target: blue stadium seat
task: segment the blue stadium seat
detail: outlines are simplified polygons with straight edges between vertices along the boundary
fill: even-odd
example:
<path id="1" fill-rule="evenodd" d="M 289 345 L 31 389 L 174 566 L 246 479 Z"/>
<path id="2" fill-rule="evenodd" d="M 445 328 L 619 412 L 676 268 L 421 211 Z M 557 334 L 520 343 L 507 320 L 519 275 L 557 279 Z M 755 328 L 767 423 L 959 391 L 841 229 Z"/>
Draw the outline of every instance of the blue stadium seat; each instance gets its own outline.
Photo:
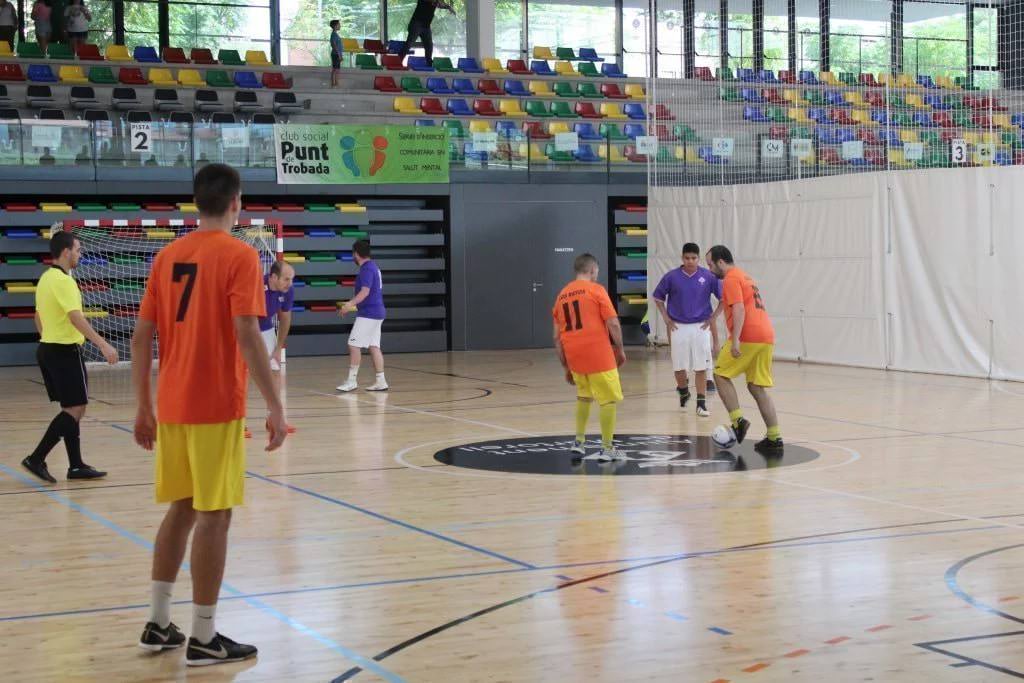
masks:
<path id="1" fill-rule="evenodd" d="M 1024 113 L 1016 113 L 1011 116 L 1011 124 L 1020 127 L 1024 127 Z"/>
<path id="2" fill-rule="evenodd" d="M 930 127 L 935 125 L 929 112 L 917 112 L 913 114 L 913 122 L 917 125 L 925 127 Z"/>
<path id="3" fill-rule="evenodd" d="M 760 106 L 745 106 L 744 108 L 743 119 L 754 122 L 768 122 L 772 120 L 765 115 Z"/>
<path id="4" fill-rule="evenodd" d="M 530 64 L 530 70 L 537 75 L 545 75 L 552 76 L 556 74 L 551 70 L 550 66 L 546 60 L 532 60 Z"/>
<path id="5" fill-rule="evenodd" d="M 1005 150 L 1000 149 L 995 153 L 994 163 L 997 165 L 1004 166 L 1013 165 L 1013 159 L 1009 152 Z"/>
<path id="6" fill-rule="evenodd" d="M 752 88 L 741 88 L 741 96 L 744 101 L 758 103 L 762 102 L 763 98 L 758 89 Z"/>
<path id="7" fill-rule="evenodd" d="M 886 110 L 879 110 L 875 109 L 877 110 L 872 110 L 871 116 L 871 120 L 879 124 L 884 125 L 888 124 L 888 118 Z"/>
<path id="8" fill-rule="evenodd" d="M 432 64 L 427 61 L 426 57 L 418 56 L 409 56 L 407 60 L 407 65 L 409 69 L 419 72 L 433 72 L 434 68 Z"/>
<path id="9" fill-rule="evenodd" d="M 698 146 L 698 156 L 709 164 L 724 164 L 728 163 L 728 160 L 724 158 L 713 154 L 711 146 Z"/>
<path id="10" fill-rule="evenodd" d="M 736 79 L 742 82 L 756 82 L 757 77 L 753 69 L 747 68 L 738 68 L 736 71 Z"/>
<path id="11" fill-rule="evenodd" d="M 27 75 L 28 81 L 38 83 L 57 83 L 59 79 L 50 66 L 43 64 L 33 64 L 28 66 Z"/>
<path id="12" fill-rule="evenodd" d="M 512 138 L 518 133 L 518 124 L 514 121 L 500 120 L 496 122 L 495 129 L 499 137 Z"/>
<path id="13" fill-rule="evenodd" d="M 851 142 L 856 140 L 855 132 L 848 128 L 838 128 L 835 132 L 835 138 L 838 143 Z"/>
<path id="14" fill-rule="evenodd" d="M 516 80 L 504 80 L 504 86 L 505 92 L 509 95 L 519 97 L 530 97 L 531 93 L 527 90 L 522 81 Z"/>
<path id="15" fill-rule="evenodd" d="M 161 60 L 155 48 L 147 46 L 137 46 L 134 50 L 133 57 L 136 62 L 145 63 L 161 63 Z"/>
<path id="16" fill-rule="evenodd" d="M 579 144 L 577 151 L 573 154 L 577 162 L 599 162 L 603 160 L 595 153 L 593 148 L 590 144 Z"/>
<path id="17" fill-rule="evenodd" d="M 457 78 L 453 80 L 453 88 L 456 93 L 467 95 L 478 95 L 480 92 L 473 83 L 472 80 L 464 78 Z"/>
<path id="18" fill-rule="evenodd" d="M 417 119 L 415 122 L 415 126 L 424 127 L 434 127 L 436 122 L 432 119 Z"/>
<path id="19" fill-rule="evenodd" d="M 604 58 L 600 57 L 594 48 L 581 47 L 578 53 L 580 61 L 601 62 L 605 61 Z"/>
<path id="20" fill-rule="evenodd" d="M 387 53 L 389 54 L 396 55 L 400 54 L 405 45 L 405 41 L 401 40 L 389 40 L 387 44 Z"/>
<path id="21" fill-rule="evenodd" d="M 457 116 L 473 116 L 475 115 L 473 110 L 467 103 L 465 99 L 459 98 L 449 98 L 447 101 L 447 107 L 448 113 Z"/>
<path id="22" fill-rule="evenodd" d="M 574 130 L 577 134 L 580 140 L 592 140 L 596 141 L 603 140 L 603 136 L 593 128 L 593 124 L 589 123 L 576 123 L 574 126 Z"/>
<path id="23" fill-rule="evenodd" d="M 850 103 L 845 100 L 844 93 L 837 91 L 826 91 L 826 101 L 830 106 L 843 107 L 851 106 Z"/>
<path id="24" fill-rule="evenodd" d="M 829 121 L 827 111 L 823 108 L 816 107 L 807 109 L 807 116 L 812 120 L 822 124 L 827 124 Z"/>
<path id="25" fill-rule="evenodd" d="M 603 63 L 601 67 L 601 74 L 607 77 L 618 78 L 625 78 L 626 74 L 622 72 L 618 65 L 614 63 Z"/>
<path id="26" fill-rule="evenodd" d="M 917 75 L 917 83 L 922 86 L 926 88 L 936 88 L 938 87 L 933 81 L 932 77 L 929 75 Z"/>
<path id="27" fill-rule="evenodd" d="M 630 119 L 639 120 L 646 120 L 646 115 L 643 108 L 643 105 L 638 103 L 626 103 L 623 107 L 623 113 L 627 115 Z"/>
<path id="28" fill-rule="evenodd" d="M 426 82 L 426 86 L 432 93 L 439 94 L 453 94 L 454 90 L 449 86 L 446 80 L 442 77 L 429 77 Z"/>
<path id="29" fill-rule="evenodd" d="M 772 70 L 766 69 L 762 69 L 757 75 L 758 80 L 765 83 L 778 83 L 775 72 Z"/>
<path id="30" fill-rule="evenodd" d="M 475 58 L 468 57 L 466 58 L 459 58 L 457 62 L 457 66 L 459 70 L 465 73 L 470 73 L 479 74 L 484 73 L 484 69 L 482 69 Z"/>
<path id="31" fill-rule="evenodd" d="M 884 145 L 891 147 L 902 147 L 903 143 L 897 130 L 888 129 L 884 129 L 879 132 L 879 136 Z"/>
<path id="32" fill-rule="evenodd" d="M 637 137 L 646 135 L 645 126 L 642 124 L 625 124 L 623 128 L 623 133 L 631 139 L 635 139 Z"/>
<path id="33" fill-rule="evenodd" d="M 465 159 L 484 163 L 488 161 L 488 153 L 485 151 L 476 151 L 472 142 L 467 142 L 464 147 Z"/>
<path id="34" fill-rule="evenodd" d="M 819 143 L 828 145 L 837 144 L 838 142 L 836 129 L 825 126 L 817 126 L 815 129 L 815 136 Z"/>
<path id="35" fill-rule="evenodd" d="M 819 83 L 813 71 L 804 70 L 799 72 L 799 83 L 803 84 L 814 85 L 820 84 Z"/>
<path id="36" fill-rule="evenodd" d="M 944 101 L 943 97 L 940 95 L 926 95 L 924 98 L 924 103 L 936 110 L 948 110 L 952 108 L 952 105 Z"/>
<path id="37" fill-rule="evenodd" d="M 250 89 L 263 88 L 262 84 L 259 80 L 254 72 L 244 71 L 236 71 L 233 75 L 233 79 L 236 86 L 240 88 Z"/>

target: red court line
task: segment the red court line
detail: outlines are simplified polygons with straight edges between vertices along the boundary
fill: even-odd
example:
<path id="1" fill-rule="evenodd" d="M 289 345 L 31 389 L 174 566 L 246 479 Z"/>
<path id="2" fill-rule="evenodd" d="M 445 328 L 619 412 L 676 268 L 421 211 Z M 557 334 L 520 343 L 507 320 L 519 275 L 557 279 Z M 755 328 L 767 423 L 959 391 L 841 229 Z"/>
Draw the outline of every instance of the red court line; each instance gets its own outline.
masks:
<path id="1" fill-rule="evenodd" d="M 877 632 L 892 628 L 892 626 L 887 624 L 882 624 L 876 626 L 865 629 L 866 632 Z"/>
<path id="2" fill-rule="evenodd" d="M 913 621 L 921 621 L 932 618 L 932 615 L 926 615 L 928 614 L 924 615 L 920 615 L 908 618 L 908 620 Z"/>
<path id="3" fill-rule="evenodd" d="M 1009 596 L 998 599 L 999 603 L 1014 601 L 1020 599 L 1019 596 Z"/>
<path id="4" fill-rule="evenodd" d="M 712 683 L 729 683 L 731 682 L 727 679 L 720 679 L 722 678 L 709 682 Z"/>
<path id="5" fill-rule="evenodd" d="M 788 653 L 783 656 L 789 658 L 794 658 L 802 656 L 809 653 L 810 651 L 806 649 L 799 649 Z"/>
<path id="6" fill-rule="evenodd" d="M 850 637 L 842 636 L 825 641 L 826 644 L 834 645 L 850 640 Z"/>
<path id="7" fill-rule="evenodd" d="M 769 667 L 771 665 L 768 663 L 761 662 L 743 669 L 741 670 L 747 673 L 753 673 Z"/>

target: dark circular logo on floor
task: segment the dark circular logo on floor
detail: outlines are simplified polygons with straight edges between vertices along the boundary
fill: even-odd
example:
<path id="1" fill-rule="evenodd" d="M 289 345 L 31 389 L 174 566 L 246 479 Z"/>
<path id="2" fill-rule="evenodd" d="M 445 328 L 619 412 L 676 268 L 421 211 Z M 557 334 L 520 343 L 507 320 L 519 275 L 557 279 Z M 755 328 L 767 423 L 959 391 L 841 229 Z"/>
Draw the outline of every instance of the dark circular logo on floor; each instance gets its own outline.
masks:
<path id="1" fill-rule="evenodd" d="M 473 469 L 517 473 L 572 475 L 622 475 L 677 474 L 686 475 L 766 469 L 807 463 L 819 457 L 819 452 L 800 445 L 786 445 L 783 455 L 761 454 L 754 449 L 755 440 L 749 438 L 742 444 L 726 450 L 720 448 L 707 436 L 643 434 L 626 434 L 616 436 L 615 447 L 625 457 L 609 461 L 601 457 L 600 441 L 587 441 L 585 455 L 570 452 L 575 440 L 572 436 L 543 436 L 495 440 L 449 447 L 434 454 L 435 460 L 446 465 Z"/>

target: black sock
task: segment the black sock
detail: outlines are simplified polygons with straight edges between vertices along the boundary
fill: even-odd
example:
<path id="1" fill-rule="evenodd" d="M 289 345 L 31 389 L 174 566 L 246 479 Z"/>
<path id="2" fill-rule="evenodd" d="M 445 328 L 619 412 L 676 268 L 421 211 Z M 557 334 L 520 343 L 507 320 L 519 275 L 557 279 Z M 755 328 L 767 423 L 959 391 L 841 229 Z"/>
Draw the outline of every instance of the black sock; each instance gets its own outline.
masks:
<path id="1" fill-rule="evenodd" d="M 64 423 L 63 416 L 68 415 L 62 410 L 50 423 L 44 435 L 39 443 L 33 453 L 29 456 L 31 460 L 38 462 L 44 462 L 47 456 L 60 440 L 63 435 Z"/>
<path id="2" fill-rule="evenodd" d="M 686 387 L 677 387 L 677 392 L 682 396 L 689 395 L 689 390 L 688 386 Z"/>
<path id="3" fill-rule="evenodd" d="M 697 405 L 701 407 L 705 407 L 706 401 L 706 396 L 703 394 L 697 394 L 696 401 L 697 401 Z"/>
<path id="4" fill-rule="evenodd" d="M 83 463 L 81 455 L 80 442 L 80 424 L 69 414 L 62 411 L 62 415 L 66 416 L 63 435 L 70 468 L 75 468 L 82 467 Z"/>

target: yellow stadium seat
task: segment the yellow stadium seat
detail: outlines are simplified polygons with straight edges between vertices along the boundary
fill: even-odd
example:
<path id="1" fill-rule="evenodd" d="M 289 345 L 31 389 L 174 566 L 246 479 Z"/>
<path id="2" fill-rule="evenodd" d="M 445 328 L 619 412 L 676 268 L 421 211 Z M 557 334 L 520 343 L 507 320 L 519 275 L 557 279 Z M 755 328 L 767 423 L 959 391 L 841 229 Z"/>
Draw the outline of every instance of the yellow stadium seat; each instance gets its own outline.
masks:
<path id="1" fill-rule="evenodd" d="M 794 104 L 799 104 L 802 100 L 802 98 L 799 90 L 791 88 L 789 89 L 783 89 L 783 99 Z"/>
<path id="2" fill-rule="evenodd" d="M 571 130 L 566 122 L 550 122 L 548 130 L 549 134 L 554 135 L 562 133 L 567 133 L 571 132 Z"/>
<path id="3" fill-rule="evenodd" d="M 844 93 L 844 100 L 849 104 L 855 107 L 865 108 L 869 107 L 868 103 L 863 99 L 862 93 L 855 91 L 854 91 Z"/>
<path id="4" fill-rule="evenodd" d="M 82 68 L 78 66 L 61 66 L 59 69 L 59 77 L 62 83 L 77 84 L 88 84 L 88 80 Z"/>
<path id="5" fill-rule="evenodd" d="M 920 88 L 913 76 L 906 74 L 899 74 L 896 78 L 896 83 L 897 87 L 910 88 Z"/>
<path id="6" fill-rule="evenodd" d="M 134 61 L 126 46 L 114 44 L 111 44 L 106 47 L 105 56 L 107 61 L 120 62 L 130 62 Z"/>
<path id="7" fill-rule="evenodd" d="M 482 60 L 482 67 L 487 73 L 502 74 L 508 73 L 508 72 L 497 58 L 489 57 Z"/>
<path id="8" fill-rule="evenodd" d="M 599 156 L 603 159 L 608 159 L 613 163 L 627 162 L 627 160 L 622 151 L 617 145 L 613 144 L 610 147 L 605 145 L 599 145 Z"/>
<path id="9" fill-rule="evenodd" d="M 540 60 L 555 60 L 556 58 L 552 52 L 550 47 L 540 46 L 535 46 L 533 49 L 533 59 Z"/>
<path id="10" fill-rule="evenodd" d="M 469 127 L 470 133 L 482 133 L 493 132 L 493 128 L 490 122 L 485 120 L 477 120 L 471 121 Z"/>
<path id="11" fill-rule="evenodd" d="M 420 110 L 413 98 L 407 97 L 395 97 L 393 104 L 394 111 L 404 114 L 419 114 Z"/>
<path id="12" fill-rule="evenodd" d="M 177 76 L 179 84 L 186 87 L 205 87 L 205 81 L 198 71 L 191 69 L 180 69 Z"/>
<path id="13" fill-rule="evenodd" d="M 555 64 L 555 71 L 558 75 L 569 76 L 575 76 L 579 75 L 571 63 L 567 61 L 557 61 Z"/>
<path id="14" fill-rule="evenodd" d="M 956 90 L 960 89 L 958 85 L 948 76 L 939 76 L 934 79 L 936 85 L 942 88 L 948 89 L 952 89 Z"/>
<path id="15" fill-rule="evenodd" d="M 155 86 L 161 87 L 165 86 L 169 87 L 173 87 L 177 85 L 177 81 L 169 69 L 159 68 L 151 68 L 148 73 L 148 77 L 151 83 Z"/>
<path id="16" fill-rule="evenodd" d="M 866 110 L 854 110 L 851 114 L 852 118 L 859 123 L 865 125 L 879 125 L 871 119 L 870 112 Z"/>
<path id="17" fill-rule="evenodd" d="M 1001 143 L 1001 134 L 994 132 L 982 132 L 982 142 L 995 145 Z"/>
<path id="18" fill-rule="evenodd" d="M 923 102 L 922 96 L 919 94 L 908 94 L 906 97 L 906 102 L 907 106 L 922 109 L 931 109 L 931 107 Z"/>
<path id="19" fill-rule="evenodd" d="M 529 81 L 529 90 L 533 95 L 541 97 L 553 97 L 555 93 L 551 91 L 550 86 L 547 81 Z"/>
<path id="20" fill-rule="evenodd" d="M 4 41 L 0 41 L 0 58 L 9 58 L 15 56 L 9 44 Z"/>
<path id="21" fill-rule="evenodd" d="M 519 155 L 525 159 L 529 154 L 529 162 L 546 162 L 548 158 L 540 146 L 536 143 L 530 143 L 528 146 L 526 143 L 522 143 L 519 147 Z"/>
<path id="22" fill-rule="evenodd" d="M 263 50 L 248 50 L 245 54 L 245 62 L 247 66 L 271 66 L 272 64 Z"/>
<path id="23" fill-rule="evenodd" d="M 799 107 L 792 107 L 788 109 L 788 115 L 791 120 L 797 123 L 810 123 L 811 121 L 807 115 L 806 109 Z"/>
<path id="24" fill-rule="evenodd" d="M 618 104 L 610 103 L 601 103 L 600 112 L 604 117 L 611 119 L 627 119 L 628 117 L 622 112 L 621 108 Z"/>
<path id="25" fill-rule="evenodd" d="M 993 114 L 992 119 L 993 125 L 1009 130 L 1016 128 L 1011 123 L 1009 115 L 1005 114 Z"/>
<path id="26" fill-rule="evenodd" d="M 899 148 L 890 147 L 888 150 L 888 161 L 895 166 L 905 167 L 910 165 L 905 158 L 904 151 Z"/>
<path id="27" fill-rule="evenodd" d="M 895 80 L 891 74 L 885 73 L 879 73 L 877 76 L 877 82 L 882 85 L 888 85 L 893 88 L 896 85 Z"/>
<path id="28" fill-rule="evenodd" d="M 526 112 L 522 110 L 518 99 L 503 99 L 499 101 L 499 110 L 507 116 L 514 117 L 523 117 L 527 116 Z"/>
<path id="29" fill-rule="evenodd" d="M 819 80 L 824 84 L 837 86 L 841 85 L 838 80 L 834 73 L 827 71 L 823 71 L 819 73 Z"/>
<path id="30" fill-rule="evenodd" d="M 901 142 L 906 143 L 914 143 L 918 142 L 918 135 L 916 131 L 910 130 L 902 129 L 899 131 L 899 135 Z"/>
<path id="31" fill-rule="evenodd" d="M 979 133 L 972 131 L 964 131 L 963 136 L 964 140 L 969 144 L 975 145 L 981 142 L 981 137 Z"/>
<path id="32" fill-rule="evenodd" d="M 353 38 L 342 38 L 342 47 L 343 51 L 351 54 L 362 53 L 363 49 L 359 41 Z"/>
<path id="33" fill-rule="evenodd" d="M 627 84 L 625 90 L 625 94 L 630 98 L 643 100 L 646 96 L 642 85 L 637 83 Z"/>

